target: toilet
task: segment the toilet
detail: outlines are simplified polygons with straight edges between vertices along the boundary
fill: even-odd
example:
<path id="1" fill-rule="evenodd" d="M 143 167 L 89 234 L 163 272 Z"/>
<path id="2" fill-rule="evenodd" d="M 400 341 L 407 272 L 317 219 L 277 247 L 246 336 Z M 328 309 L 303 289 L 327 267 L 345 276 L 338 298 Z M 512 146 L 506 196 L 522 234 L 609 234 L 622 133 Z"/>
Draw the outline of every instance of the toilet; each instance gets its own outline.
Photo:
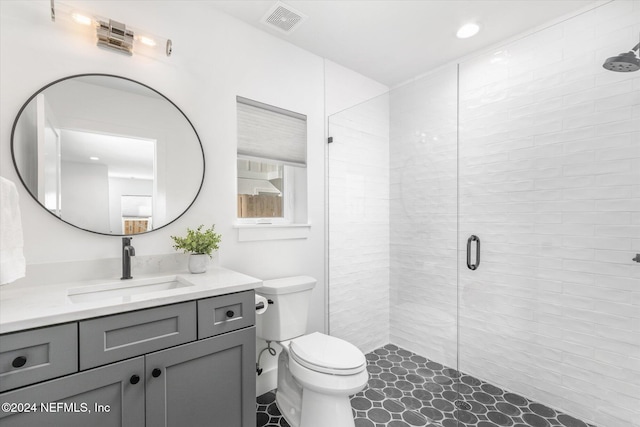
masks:
<path id="1" fill-rule="evenodd" d="M 341 339 L 317 332 L 306 334 L 308 309 L 311 293 L 316 283 L 314 278 L 306 276 L 299 276 L 265 281 L 255 292 L 269 300 L 268 310 L 257 317 L 257 336 L 264 340 L 277 342 L 283 349 L 278 360 L 276 403 L 283 416 L 292 427 L 355 427 L 349 396 L 361 391 L 366 386 L 368 379 L 365 356 L 356 346 Z"/>

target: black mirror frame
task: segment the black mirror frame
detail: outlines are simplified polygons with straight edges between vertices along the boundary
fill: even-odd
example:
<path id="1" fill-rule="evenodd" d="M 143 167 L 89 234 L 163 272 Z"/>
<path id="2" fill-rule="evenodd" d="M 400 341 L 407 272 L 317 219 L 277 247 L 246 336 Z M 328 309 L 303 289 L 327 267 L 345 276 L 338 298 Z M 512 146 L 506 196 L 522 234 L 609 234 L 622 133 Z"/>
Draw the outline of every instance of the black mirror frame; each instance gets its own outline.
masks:
<path id="1" fill-rule="evenodd" d="M 14 135 L 18 121 L 25 109 L 35 97 L 49 87 L 66 80 L 81 77 L 92 77 L 96 76 L 117 78 L 138 84 L 152 91 L 160 96 L 176 108 L 185 119 L 190 126 L 194 133 L 200 146 L 202 157 L 202 177 L 197 191 L 191 203 L 185 208 L 183 212 L 170 221 L 157 228 L 141 233 L 135 233 L 136 236 L 150 233 L 161 229 L 176 221 L 186 213 L 195 202 L 201 192 L 205 177 L 206 165 L 204 150 L 200 137 L 192 123 L 180 108 L 176 104 L 163 94 L 157 90 L 143 83 L 129 78 L 111 74 L 101 73 L 86 73 L 68 76 L 54 81 L 42 87 L 27 99 L 18 112 L 14 121 L 11 132 L 11 151 L 12 161 L 17 174 L 23 186 L 40 207 L 55 218 L 75 228 L 95 234 L 119 237 L 126 236 L 129 234 L 123 234 L 105 233 L 84 228 L 67 221 L 59 217 L 44 206 L 32 192 L 25 183 L 17 166 L 14 148 Z"/>

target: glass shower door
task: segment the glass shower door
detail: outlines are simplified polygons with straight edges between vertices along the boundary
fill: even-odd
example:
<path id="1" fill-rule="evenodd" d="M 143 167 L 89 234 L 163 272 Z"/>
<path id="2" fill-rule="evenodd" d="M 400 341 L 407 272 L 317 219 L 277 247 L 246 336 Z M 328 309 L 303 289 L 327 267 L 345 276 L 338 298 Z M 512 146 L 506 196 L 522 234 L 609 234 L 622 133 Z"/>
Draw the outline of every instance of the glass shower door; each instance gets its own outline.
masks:
<path id="1" fill-rule="evenodd" d="M 640 416 L 640 265 L 632 261 L 640 246 L 640 73 L 614 73 L 601 67 L 606 58 L 637 43 L 640 24 L 640 2 L 614 1 L 460 64 L 459 161 L 459 232 L 458 239 L 459 301 L 459 361 L 461 398 L 474 407 L 459 411 L 458 418 L 469 425 L 484 419 L 492 425 L 579 426 L 594 425 L 612 427 L 636 425 Z"/>

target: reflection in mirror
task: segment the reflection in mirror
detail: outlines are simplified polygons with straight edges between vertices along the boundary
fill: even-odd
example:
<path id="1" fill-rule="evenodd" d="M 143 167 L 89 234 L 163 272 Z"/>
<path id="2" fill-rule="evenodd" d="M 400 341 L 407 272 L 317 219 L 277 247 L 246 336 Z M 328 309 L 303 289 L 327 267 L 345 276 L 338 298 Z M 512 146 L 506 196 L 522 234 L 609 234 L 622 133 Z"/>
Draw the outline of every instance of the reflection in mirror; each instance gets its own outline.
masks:
<path id="1" fill-rule="evenodd" d="M 151 230 L 153 217 L 152 212 L 152 196 L 136 195 L 121 195 L 121 208 L 122 228 L 124 234 L 136 234 L 145 232 Z"/>
<path id="2" fill-rule="evenodd" d="M 27 101 L 15 122 L 12 137 L 12 151 L 14 163 L 22 181 L 33 197 L 49 212 L 71 225 L 93 232 L 120 235 L 142 233 L 163 227 L 184 213 L 193 202 L 201 187 L 204 171 L 204 159 L 201 144 L 193 126 L 176 106 L 158 92 L 131 80 L 107 75 L 83 75 L 64 79 L 47 86 Z"/>

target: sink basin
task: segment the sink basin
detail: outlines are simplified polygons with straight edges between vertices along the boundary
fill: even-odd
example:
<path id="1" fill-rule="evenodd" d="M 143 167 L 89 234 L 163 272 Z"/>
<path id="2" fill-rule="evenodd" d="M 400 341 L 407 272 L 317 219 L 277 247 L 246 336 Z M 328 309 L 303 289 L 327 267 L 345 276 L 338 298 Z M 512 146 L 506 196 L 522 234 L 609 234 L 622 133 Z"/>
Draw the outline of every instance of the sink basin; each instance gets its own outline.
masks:
<path id="1" fill-rule="evenodd" d="M 81 303 L 97 301 L 113 298 L 125 298 L 137 295 L 153 293 L 192 286 L 194 285 L 186 281 L 180 277 L 175 275 L 140 279 L 122 280 L 68 289 L 67 294 L 72 303 Z"/>

